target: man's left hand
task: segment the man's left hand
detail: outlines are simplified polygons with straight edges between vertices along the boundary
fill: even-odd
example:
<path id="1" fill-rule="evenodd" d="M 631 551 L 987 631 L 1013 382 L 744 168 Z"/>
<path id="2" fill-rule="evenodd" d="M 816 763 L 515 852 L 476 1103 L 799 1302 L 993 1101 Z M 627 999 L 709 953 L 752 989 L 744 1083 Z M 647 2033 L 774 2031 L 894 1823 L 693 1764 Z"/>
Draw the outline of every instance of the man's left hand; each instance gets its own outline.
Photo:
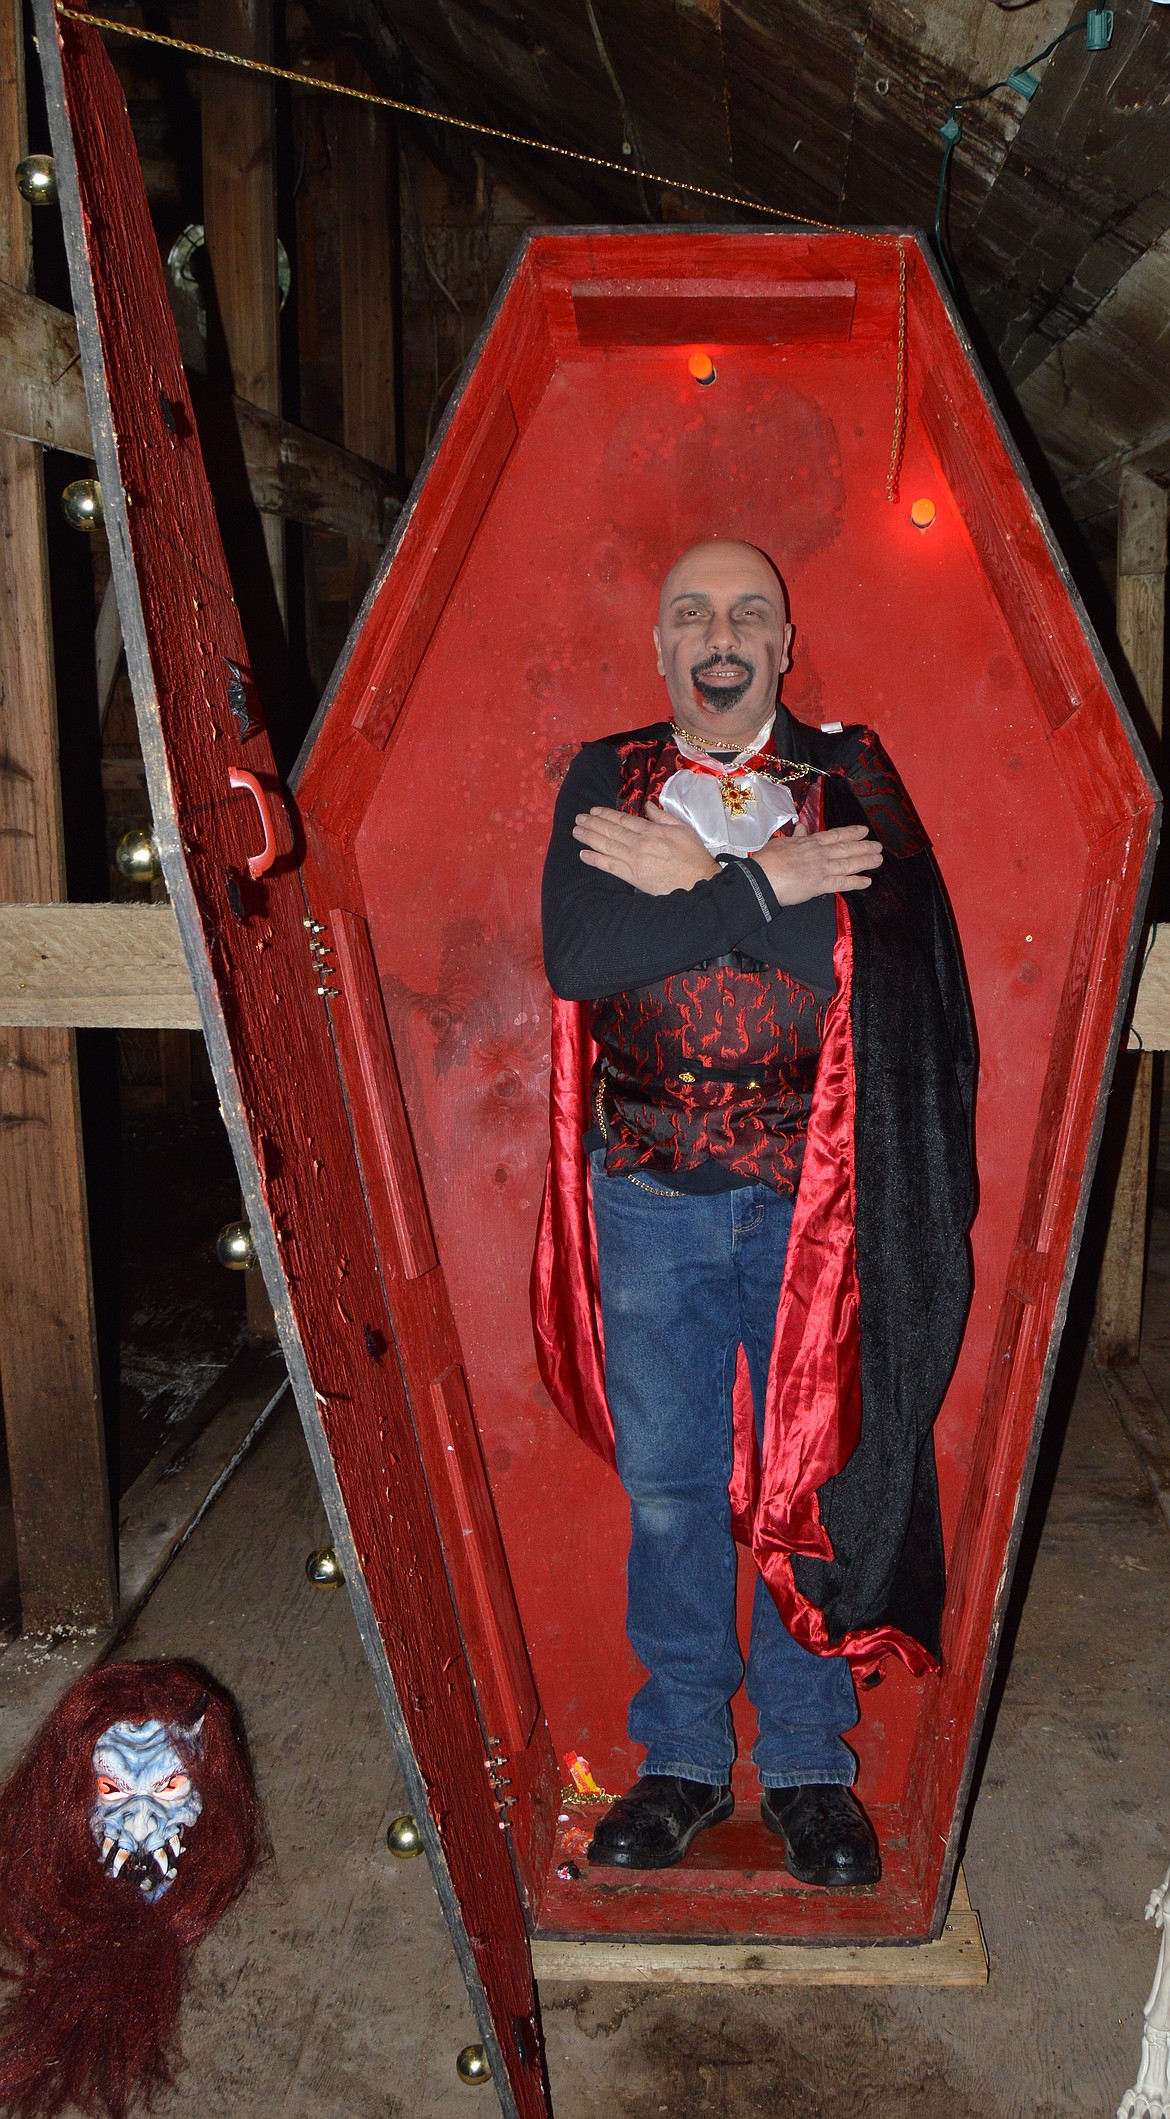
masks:
<path id="1" fill-rule="evenodd" d="M 719 875 L 719 866 L 691 826 L 649 801 L 642 818 L 599 806 L 577 815 L 573 836 L 582 844 L 581 861 L 629 882 L 636 889 L 650 895 L 665 895 Z"/>

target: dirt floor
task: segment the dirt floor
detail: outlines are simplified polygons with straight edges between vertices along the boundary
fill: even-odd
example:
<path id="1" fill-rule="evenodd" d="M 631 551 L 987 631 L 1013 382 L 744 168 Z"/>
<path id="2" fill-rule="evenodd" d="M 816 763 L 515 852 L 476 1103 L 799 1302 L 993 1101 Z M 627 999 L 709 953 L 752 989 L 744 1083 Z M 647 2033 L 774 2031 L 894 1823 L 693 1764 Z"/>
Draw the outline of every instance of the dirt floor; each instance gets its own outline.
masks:
<path id="1" fill-rule="evenodd" d="M 992 1965 L 987 1989 L 730 1991 L 547 1986 L 542 1996 L 557 2119 L 657 2119 L 657 2115 L 923 2119 L 1107 2119 L 1137 2070 L 1141 2015 L 1157 1948 L 1142 1909 L 1170 1854 L 1163 1712 L 1170 1676 L 1170 1533 L 1093 1369 L 1057 1401 L 1037 1497 L 1043 1533 L 1025 1551 L 1026 1582 L 974 1804 L 965 1859 L 971 1898 L 983 1917 Z M 477 2035 L 424 1863 L 390 1859 L 383 1830 L 403 1801 L 346 1597 L 309 1586 L 303 1560 L 325 1528 L 295 1417 L 285 1408 L 163 1581 L 119 1653 L 199 1655 L 237 1692 L 249 1721 L 275 1849 L 271 1865 L 198 1955 L 184 2023 L 185 2072 L 157 2109 L 163 2119 L 451 2119 L 495 2108 L 492 2090 L 463 2087 L 453 2070 L 456 2051 Z M 1152 1275 L 1150 1357 L 1170 1342 L 1170 1286 L 1163 1264 Z"/>
<path id="2" fill-rule="evenodd" d="M 106 1444 L 112 1492 L 122 1497 L 159 1451 L 172 1453 L 186 1435 L 205 1423 L 265 1349 L 248 1340 L 243 1280 L 219 1265 L 214 1245 L 221 1226 L 241 1215 L 238 1181 L 205 1061 L 200 1056 L 191 1111 L 135 1107 L 128 1096 L 114 1146 L 105 1141 L 91 1176 L 92 1244 L 104 1402 L 109 1410 Z M 12 1507 L 0 1417 L 0 1650 L 19 1633 L 19 1593 Z"/>

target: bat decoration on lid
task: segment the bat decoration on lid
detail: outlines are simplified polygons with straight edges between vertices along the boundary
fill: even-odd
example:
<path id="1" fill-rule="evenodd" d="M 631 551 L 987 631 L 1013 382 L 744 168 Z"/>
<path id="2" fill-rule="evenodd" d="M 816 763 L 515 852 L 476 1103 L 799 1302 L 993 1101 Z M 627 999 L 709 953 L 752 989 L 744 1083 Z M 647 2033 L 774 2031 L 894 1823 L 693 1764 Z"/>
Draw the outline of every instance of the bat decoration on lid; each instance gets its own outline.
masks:
<path id="1" fill-rule="evenodd" d="M 69 2108 L 120 2119 L 136 2095 L 144 2102 L 172 2077 L 171 2044 L 192 1951 L 245 1887 L 264 1848 L 264 1836 L 240 1714 L 229 1694 L 195 1662 L 161 1660 L 103 1666 L 79 1680 L 51 1713 L 0 1793 L 0 1944 L 10 1985 L 0 2011 L 0 2109 L 16 2119 L 49 2119 Z"/>

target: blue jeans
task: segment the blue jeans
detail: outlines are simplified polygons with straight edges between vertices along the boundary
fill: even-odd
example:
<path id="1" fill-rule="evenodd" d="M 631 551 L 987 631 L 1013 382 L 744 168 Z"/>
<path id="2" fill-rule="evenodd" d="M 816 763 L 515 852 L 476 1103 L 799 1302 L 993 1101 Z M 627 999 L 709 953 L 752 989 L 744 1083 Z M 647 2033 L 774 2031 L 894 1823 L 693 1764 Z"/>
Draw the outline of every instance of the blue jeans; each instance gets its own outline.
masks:
<path id="1" fill-rule="evenodd" d="M 618 1470 L 631 1504 L 627 1629 L 632 1648 L 649 1674 L 630 1705 L 629 1735 L 647 1751 L 639 1774 L 673 1774 L 717 1786 L 726 1784 L 735 1750 L 730 1701 L 745 1676 L 735 1625 L 737 1565 L 728 1491 L 733 1459 L 732 1396 L 738 1346 L 746 1351 L 759 1430 L 793 1201 L 763 1185 L 703 1196 L 671 1192 L 650 1176 L 606 1175 L 602 1150 L 591 1162 L 605 1349 L 606 1389 L 616 1429 Z M 760 1724 L 753 1757 L 763 1787 L 781 1788 L 813 1783 L 852 1784 L 857 1762 L 841 1737 L 857 1720 L 856 1696 L 847 1660 L 814 1655 L 792 1640 L 762 1579 L 756 1581 L 746 1687 Z"/>

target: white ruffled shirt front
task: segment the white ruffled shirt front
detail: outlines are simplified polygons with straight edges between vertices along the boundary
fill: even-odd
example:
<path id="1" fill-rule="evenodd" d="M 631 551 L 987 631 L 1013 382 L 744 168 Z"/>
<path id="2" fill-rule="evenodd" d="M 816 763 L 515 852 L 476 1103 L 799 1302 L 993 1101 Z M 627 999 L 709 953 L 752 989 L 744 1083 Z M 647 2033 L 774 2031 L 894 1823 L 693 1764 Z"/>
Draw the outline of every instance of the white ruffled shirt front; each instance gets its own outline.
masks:
<path id="1" fill-rule="evenodd" d="M 668 778 L 659 798 L 662 807 L 692 826 L 711 855 L 730 854 L 745 856 L 760 850 L 782 827 L 795 822 L 799 811 L 789 788 L 758 772 L 739 770 L 738 760 L 753 757 L 768 740 L 774 721 L 774 714 L 759 732 L 726 766 L 712 767 L 709 757 L 676 733 L 675 742 L 681 756 L 707 769 L 699 771 L 685 767 Z M 723 782 L 729 783 L 730 803 L 724 799 Z"/>

